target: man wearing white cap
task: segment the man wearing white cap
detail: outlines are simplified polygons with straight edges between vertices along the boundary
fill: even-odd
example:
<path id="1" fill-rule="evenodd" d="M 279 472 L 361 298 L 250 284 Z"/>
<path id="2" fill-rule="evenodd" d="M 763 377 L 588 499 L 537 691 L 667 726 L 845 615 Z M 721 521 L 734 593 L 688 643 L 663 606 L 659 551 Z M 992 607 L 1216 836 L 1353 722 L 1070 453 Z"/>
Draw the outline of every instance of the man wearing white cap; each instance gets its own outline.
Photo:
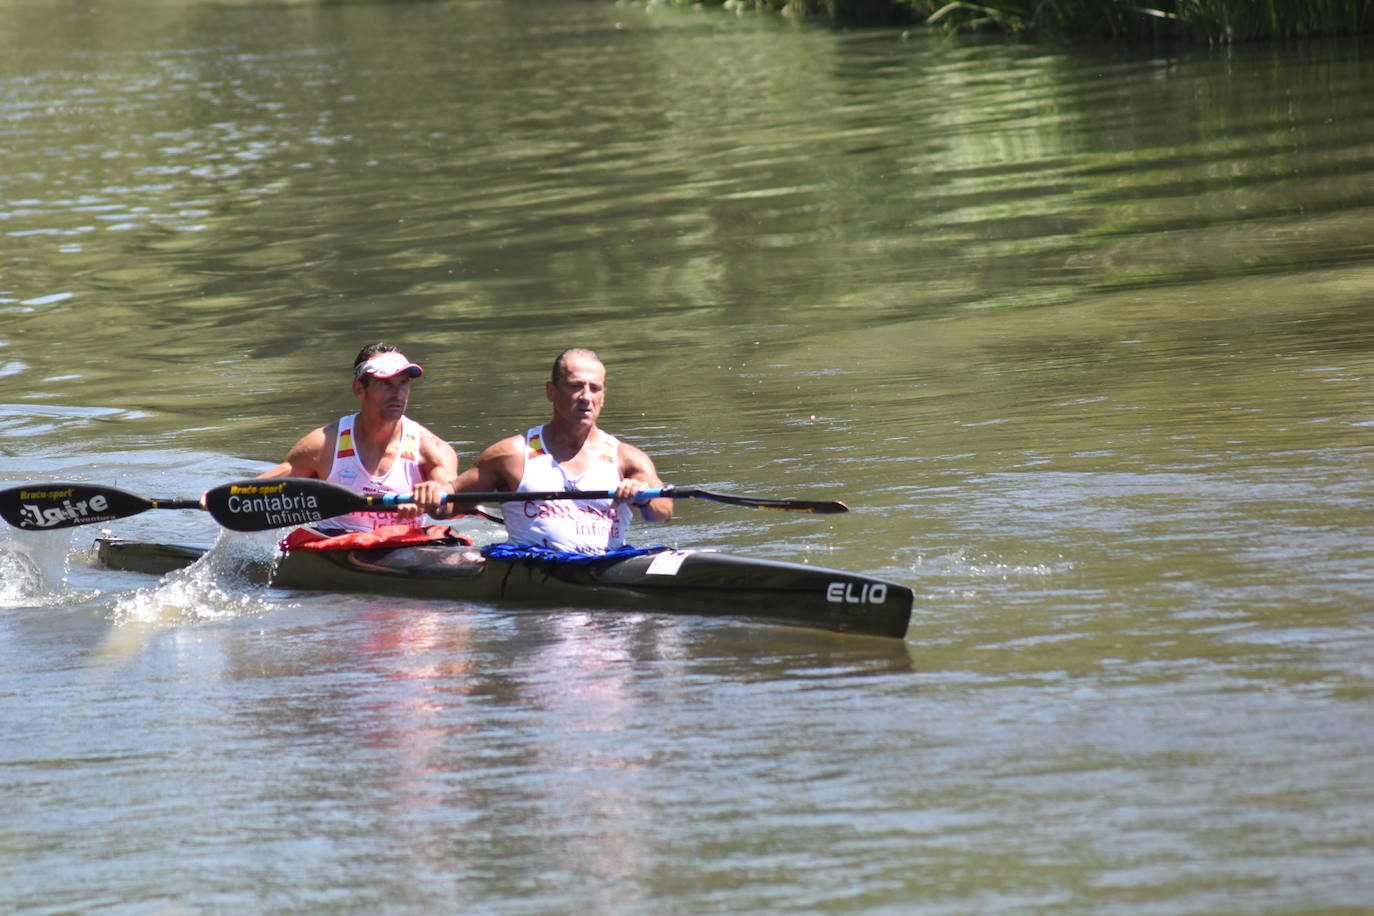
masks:
<path id="1" fill-rule="evenodd" d="M 366 494 L 415 493 L 417 503 L 405 505 L 397 512 L 358 512 L 328 520 L 326 527 L 348 531 L 368 531 L 384 525 L 403 524 L 421 528 L 429 521 L 417 505 L 438 505 L 459 473 L 457 454 L 447 442 L 405 415 L 412 379 L 420 377 L 424 371 L 390 344 L 378 343 L 362 348 L 354 362 L 352 387 L 361 409 L 303 436 L 289 452 L 286 459 L 260 476 L 264 478 L 283 477 L 313 478 L 338 483 Z"/>

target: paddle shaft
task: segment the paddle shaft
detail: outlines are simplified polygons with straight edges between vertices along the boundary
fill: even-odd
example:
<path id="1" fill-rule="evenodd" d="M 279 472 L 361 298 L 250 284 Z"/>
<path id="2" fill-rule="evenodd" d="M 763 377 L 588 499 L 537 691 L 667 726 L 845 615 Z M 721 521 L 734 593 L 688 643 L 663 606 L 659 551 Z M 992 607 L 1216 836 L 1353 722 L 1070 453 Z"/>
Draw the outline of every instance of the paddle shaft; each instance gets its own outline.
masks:
<path id="1" fill-rule="evenodd" d="M 823 514 L 834 514 L 850 511 L 843 502 L 769 498 L 717 493 L 697 488 L 670 486 L 659 488 L 645 488 L 636 495 L 636 502 L 645 502 L 657 498 L 683 499 L 698 498 L 743 507 Z M 540 501 L 563 499 L 577 499 L 590 500 L 615 498 L 616 490 L 602 491 L 500 492 L 478 492 L 462 493 L 446 497 L 445 503 Z M 411 496 L 380 496 L 384 500 L 394 500 L 394 504 L 410 501 Z"/>

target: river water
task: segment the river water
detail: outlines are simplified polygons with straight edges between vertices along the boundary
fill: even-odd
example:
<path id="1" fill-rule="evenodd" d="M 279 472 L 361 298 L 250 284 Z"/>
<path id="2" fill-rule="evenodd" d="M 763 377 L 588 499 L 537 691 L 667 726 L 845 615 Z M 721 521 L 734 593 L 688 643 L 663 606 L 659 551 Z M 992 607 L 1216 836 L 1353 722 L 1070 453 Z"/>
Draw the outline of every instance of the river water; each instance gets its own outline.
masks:
<path id="1" fill-rule="evenodd" d="M 750 493 L 845 499 L 853 513 L 815 518 L 692 502 L 636 539 L 838 566 L 907 582 L 918 597 L 906 640 L 849 638 L 739 619 L 501 608 L 264 590 L 241 579 L 242 557 L 270 550 L 270 538 L 219 538 L 214 565 L 162 579 L 94 568 L 90 527 L 43 535 L 0 532 L 0 908 L 19 913 L 758 913 L 1374 913 L 1374 791 L 1374 259 L 1374 63 L 1358 44 L 1222 50 L 1057 48 L 881 31 L 830 32 L 768 17 L 587 2 L 378 3 L 0 0 L 0 481 L 82 480 L 173 498 L 263 470 L 307 430 L 351 409 L 347 369 L 360 345 L 386 338 L 426 365 L 410 410 L 471 459 L 481 445 L 544 420 L 543 376 L 563 346 L 593 346 L 610 368 L 605 426 L 649 451 L 668 481 Z M 201 513 L 153 511 L 106 526 L 117 536 L 211 544 L 218 534 Z"/>

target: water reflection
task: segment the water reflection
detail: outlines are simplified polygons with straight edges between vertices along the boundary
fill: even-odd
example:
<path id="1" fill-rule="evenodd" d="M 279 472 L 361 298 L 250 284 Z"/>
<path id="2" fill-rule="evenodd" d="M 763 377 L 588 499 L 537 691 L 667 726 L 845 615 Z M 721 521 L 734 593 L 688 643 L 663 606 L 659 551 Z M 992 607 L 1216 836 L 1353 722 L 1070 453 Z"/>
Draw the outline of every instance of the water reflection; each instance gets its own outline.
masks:
<path id="1" fill-rule="evenodd" d="M 265 631 L 238 627 L 201 632 L 196 654 L 223 652 L 221 687 L 209 690 L 225 708 L 205 725 L 216 733 L 215 754 L 230 762 L 272 747 L 268 768 L 253 784 L 232 790 L 278 809 L 278 829 L 306 836 L 322 803 L 376 829 L 382 858 L 396 868 L 443 873 L 439 886 L 476 900 L 528 875 L 566 876 L 613 910 L 626 879 L 649 883 L 663 862 L 662 816 L 687 801 L 670 787 L 691 757 L 706 750 L 705 738 L 675 733 L 709 703 L 716 665 L 730 665 L 716 645 L 681 620 L 630 614 L 517 614 L 426 610 L 421 603 L 370 606 L 320 626 L 316 609 L 283 610 Z M 903 671 L 911 660 L 889 640 L 854 639 L 779 629 L 737 632 L 760 648 L 756 681 L 785 691 L 800 675 L 817 683 Z M 403 899 L 434 900 L 440 891 L 395 887 Z M 744 725 L 722 707 L 719 728 L 736 732 Z M 186 658 L 198 671 L 220 666 Z M 679 695 L 684 680 L 702 685 Z M 787 714 L 766 728 L 784 728 Z"/>

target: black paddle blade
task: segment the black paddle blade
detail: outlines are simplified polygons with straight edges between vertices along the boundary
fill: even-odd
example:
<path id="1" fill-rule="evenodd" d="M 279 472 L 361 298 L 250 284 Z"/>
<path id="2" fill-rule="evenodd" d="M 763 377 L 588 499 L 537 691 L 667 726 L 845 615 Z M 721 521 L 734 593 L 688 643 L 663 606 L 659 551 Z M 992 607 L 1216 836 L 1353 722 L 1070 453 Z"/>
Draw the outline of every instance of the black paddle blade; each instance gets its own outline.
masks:
<path id="1" fill-rule="evenodd" d="M 842 502 L 825 500 L 821 501 L 754 497 L 718 493 L 695 488 L 672 487 L 670 491 L 672 495 L 699 498 L 720 503 L 753 508 L 821 514 L 835 514 L 848 512 L 850 508 Z"/>
<path id="2" fill-rule="evenodd" d="M 0 515 L 12 526 L 25 530 L 54 530 L 111 521 L 135 515 L 155 507 L 155 503 L 142 497 L 114 488 L 72 483 L 44 483 L 0 490 Z"/>
<path id="3" fill-rule="evenodd" d="M 206 492 L 206 508 L 220 525 L 231 530 L 244 532 L 259 531 L 307 524 L 374 507 L 378 502 L 372 498 L 342 486 L 324 481 L 299 478 L 269 478 L 243 481 L 219 486 Z"/>

